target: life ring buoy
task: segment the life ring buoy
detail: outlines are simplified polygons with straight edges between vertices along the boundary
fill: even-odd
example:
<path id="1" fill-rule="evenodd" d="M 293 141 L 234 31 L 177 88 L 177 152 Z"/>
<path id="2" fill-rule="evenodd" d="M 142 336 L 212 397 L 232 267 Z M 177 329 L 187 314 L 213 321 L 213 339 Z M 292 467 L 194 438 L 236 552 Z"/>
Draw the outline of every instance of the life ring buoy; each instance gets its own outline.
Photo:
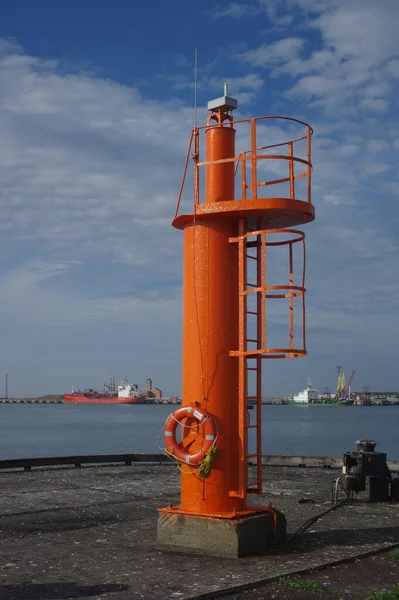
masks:
<path id="1" fill-rule="evenodd" d="M 193 466 L 197 466 L 202 462 L 210 448 L 214 445 L 217 435 L 217 426 L 215 421 L 211 416 L 192 406 L 184 406 L 173 412 L 168 418 L 165 424 L 164 431 L 166 447 L 167 452 L 180 461 Z M 176 437 L 176 431 L 178 426 L 184 418 L 191 418 L 197 421 L 199 425 L 203 425 L 203 443 L 200 450 L 194 454 L 190 454 L 183 449 L 181 443 L 177 442 Z"/>

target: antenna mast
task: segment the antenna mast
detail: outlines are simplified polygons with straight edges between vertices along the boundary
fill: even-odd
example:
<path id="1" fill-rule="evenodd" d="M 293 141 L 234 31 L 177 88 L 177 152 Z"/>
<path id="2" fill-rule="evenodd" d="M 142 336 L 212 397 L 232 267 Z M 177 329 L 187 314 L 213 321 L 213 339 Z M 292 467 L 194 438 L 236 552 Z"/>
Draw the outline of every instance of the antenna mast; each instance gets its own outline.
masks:
<path id="1" fill-rule="evenodd" d="M 195 51 L 194 64 L 194 129 L 196 128 L 197 122 L 197 86 L 198 64 L 198 50 L 196 47 Z"/>

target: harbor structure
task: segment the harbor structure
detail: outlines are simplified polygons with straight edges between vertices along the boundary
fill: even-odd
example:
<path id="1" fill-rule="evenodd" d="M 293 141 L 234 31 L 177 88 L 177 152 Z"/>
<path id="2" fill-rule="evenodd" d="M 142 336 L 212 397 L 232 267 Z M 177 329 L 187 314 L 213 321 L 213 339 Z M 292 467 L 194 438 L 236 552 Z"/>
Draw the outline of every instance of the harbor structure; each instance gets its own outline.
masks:
<path id="1" fill-rule="evenodd" d="M 146 394 L 147 398 L 152 398 L 161 399 L 162 397 L 162 390 L 158 388 L 153 386 L 151 378 L 147 378 L 146 381 Z"/>
<path id="2" fill-rule="evenodd" d="M 173 226 L 184 231 L 182 407 L 170 415 L 164 427 L 166 452 L 182 465 L 180 505 L 159 509 L 158 544 L 163 549 L 195 550 L 218 555 L 243 556 L 261 552 L 280 543 L 285 536 L 285 518 L 279 511 L 268 506 L 255 508 L 246 501 L 249 493 L 262 494 L 262 435 L 261 431 L 262 359 L 293 358 L 306 355 L 305 328 L 305 233 L 291 227 L 313 221 L 315 213 L 311 200 L 311 171 L 310 144 L 312 129 L 307 123 L 285 117 L 262 117 L 234 120 L 233 113 L 238 101 L 229 96 L 226 84 L 223 96 L 208 103 L 209 114 L 206 125 L 193 127 Z M 287 309 L 288 339 L 276 343 L 270 340 L 270 304 L 283 300 Z M 194 163 L 194 205 L 191 214 L 180 213 L 180 203 L 190 156 Z M 273 262 L 267 262 L 267 254 L 278 250 L 286 261 L 284 271 L 280 271 L 281 283 L 271 285 L 266 273 Z M 248 459 L 257 463 L 255 477 L 248 478 Z M 236 133 L 240 129 L 242 152 L 235 149 Z M 298 327 L 294 328 L 294 313 L 299 310 L 302 315 Z M 254 449 L 249 450 L 249 434 L 254 439 Z M 305 154 L 300 157 L 295 152 L 302 146 Z M 294 268 L 298 254 L 300 258 L 298 270 Z M 302 183 L 300 195 L 296 193 L 298 183 Z M 205 156 L 201 153 L 205 138 Z M 254 403 L 254 410 L 247 410 Z"/>

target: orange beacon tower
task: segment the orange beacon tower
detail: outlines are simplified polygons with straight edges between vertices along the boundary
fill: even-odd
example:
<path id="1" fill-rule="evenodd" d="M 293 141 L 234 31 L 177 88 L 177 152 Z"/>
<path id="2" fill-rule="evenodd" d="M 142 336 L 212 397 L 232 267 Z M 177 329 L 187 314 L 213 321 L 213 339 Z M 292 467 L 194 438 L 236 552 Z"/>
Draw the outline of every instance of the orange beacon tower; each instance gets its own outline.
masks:
<path id="1" fill-rule="evenodd" d="M 157 543 L 161 548 L 237 557 L 259 553 L 279 545 L 285 538 L 285 518 L 276 508 L 248 503 L 247 495 L 262 493 L 262 437 L 261 433 L 262 383 L 262 360 L 269 358 L 292 358 L 306 355 L 305 330 L 305 255 L 304 234 L 293 227 L 313 220 L 315 215 L 311 199 L 311 168 L 310 146 L 312 130 L 306 123 L 285 117 L 261 117 L 234 121 L 232 113 L 238 102 L 229 96 L 226 83 L 223 96 L 208 103 L 209 113 L 206 126 L 193 127 L 173 226 L 184 232 L 182 406 L 169 416 L 164 427 L 166 452 L 179 464 L 181 472 L 181 505 L 159 509 Z M 194 208 L 191 214 L 180 214 L 180 206 L 190 155 L 193 159 Z M 281 303 L 277 325 L 269 315 L 279 299 Z M 282 280 L 270 285 L 271 278 L 277 274 Z M 298 311 L 302 314 L 298 323 L 294 318 Z M 236 152 L 236 138 L 242 150 Z M 274 266 L 270 259 L 271 253 L 276 259 Z M 205 158 L 200 152 L 205 144 Z M 275 338 L 281 333 L 283 340 Z"/>

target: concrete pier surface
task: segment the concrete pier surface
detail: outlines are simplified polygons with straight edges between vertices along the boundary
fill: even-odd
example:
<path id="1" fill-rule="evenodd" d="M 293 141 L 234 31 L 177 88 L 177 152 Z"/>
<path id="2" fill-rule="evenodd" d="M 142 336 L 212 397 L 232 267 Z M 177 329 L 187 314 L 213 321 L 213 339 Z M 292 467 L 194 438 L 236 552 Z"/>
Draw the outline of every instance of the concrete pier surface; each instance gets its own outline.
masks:
<path id="1" fill-rule="evenodd" d="M 165 553 L 156 548 L 157 508 L 179 503 L 180 474 L 174 465 L 135 464 L 131 466 L 89 466 L 81 468 L 58 468 L 0 472 L 0 600 L 26 600 L 80 598 L 145 599 L 159 600 L 219 597 L 226 588 L 239 592 L 241 586 L 255 587 L 263 580 L 352 558 L 399 544 L 399 503 L 370 504 L 362 494 L 353 501 L 324 516 L 293 542 L 281 550 L 267 555 L 236 560 L 181 553 Z M 286 515 L 289 532 L 293 532 L 305 521 L 330 507 L 330 485 L 338 472 L 321 468 L 264 467 L 264 496 L 251 499 L 254 504 L 273 504 Z M 301 497 L 310 497 L 315 503 L 297 503 Z"/>

